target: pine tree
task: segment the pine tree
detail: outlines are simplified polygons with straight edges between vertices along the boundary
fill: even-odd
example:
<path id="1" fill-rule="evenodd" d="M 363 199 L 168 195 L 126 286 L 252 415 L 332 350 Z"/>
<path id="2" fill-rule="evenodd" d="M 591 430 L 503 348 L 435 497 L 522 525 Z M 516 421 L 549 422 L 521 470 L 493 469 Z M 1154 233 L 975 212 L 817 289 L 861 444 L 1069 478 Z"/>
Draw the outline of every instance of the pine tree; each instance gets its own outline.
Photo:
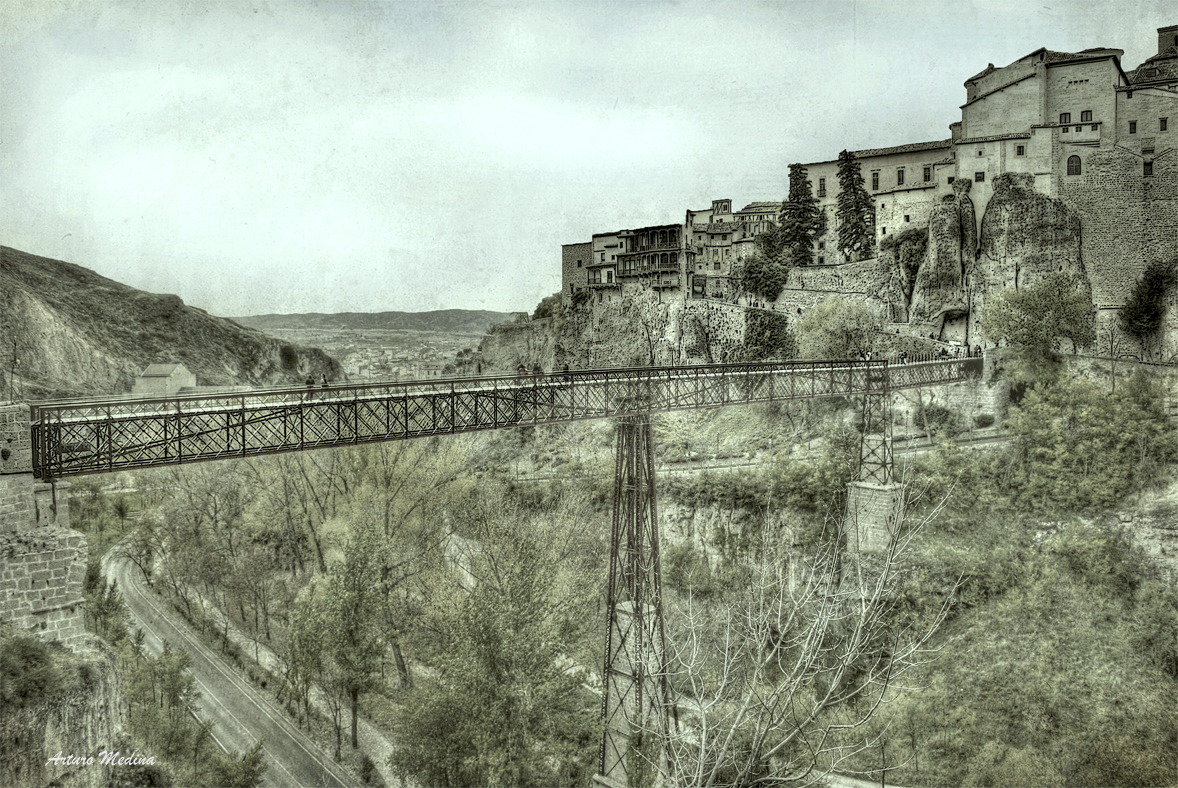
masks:
<path id="1" fill-rule="evenodd" d="M 844 149 L 839 155 L 838 168 L 839 193 L 837 199 L 838 249 L 848 261 L 854 262 L 870 256 L 874 247 L 874 228 L 875 222 L 874 203 L 865 188 L 860 165 L 852 153 Z"/>
<path id="2" fill-rule="evenodd" d="M 791 259 L 794 265 L 811 265 L 813 257 L 813 245 L 815 237 L 825 232 L 825 213 L 819 208 L 817 198 L 814 197 L 806 168 L 800 164 L 790 164 L 789 169 L 790 189 L 788 199 L 782 204 L 781 229 L 780 234 L 783 245 L 791 254 Z"/>

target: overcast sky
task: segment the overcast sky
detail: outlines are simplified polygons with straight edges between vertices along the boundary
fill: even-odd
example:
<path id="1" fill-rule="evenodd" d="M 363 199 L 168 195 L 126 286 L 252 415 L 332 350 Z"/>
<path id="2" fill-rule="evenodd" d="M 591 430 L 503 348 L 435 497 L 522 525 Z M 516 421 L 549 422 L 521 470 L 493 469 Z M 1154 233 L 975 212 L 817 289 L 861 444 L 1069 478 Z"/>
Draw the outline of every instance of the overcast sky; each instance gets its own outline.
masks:
<path id="1" fill-rule="evenodd" d="M 730 197 L 736 205 L 785 197 L 788 163 L 834 159 L 840 151 L 947 138 L 965 95 L 962 82 L 991 63 L 1002 66 L 1040 47 L 1066 51 L 1103 46 L 1123 49 L 1127 71 L 1156 52 L 1156 28 L 1178 22 L 1173 0 L 983 0 L 782 0 L 778 2 L 439 2 L 353 0 L 224 2 L 3 0 L 0 17 L 0 242 L 81 265 L 137 288 L 180 295 L 187 303 L 221 314 L 452 309 L 526 310 L 560 287 L 560 244 L 587 241 L 594 232 L 682 221 L 685 210 Z"/>

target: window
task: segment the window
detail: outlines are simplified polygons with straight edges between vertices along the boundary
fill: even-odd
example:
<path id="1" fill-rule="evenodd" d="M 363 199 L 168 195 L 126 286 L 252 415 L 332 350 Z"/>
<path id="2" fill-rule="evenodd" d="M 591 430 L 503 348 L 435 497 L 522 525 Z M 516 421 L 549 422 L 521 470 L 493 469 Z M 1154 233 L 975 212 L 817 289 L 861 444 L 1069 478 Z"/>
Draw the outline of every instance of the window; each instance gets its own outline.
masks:
<path id="1" fill-rule="evenodd" d="M 821 257 L 818 257 L 818 265 L 823 265 L 825 264 L 824 257 L 819 256 Z"/>
<path id="2" fill-rule="evenodd" d="M 975 172 L 975 182 L 985 182 L 985 171 Z"/>
<path id="3" fill-rule="evenodd" d="M 1133 94 L 1133 91 L 1127 91 L 1126 96 L 1127 99 L 1131 99 Z"/>
<path id="4" fill-rule="evenodd" d="M 1070 113 L 1061 113 L 1059 117 L 1059 124 L 1062 125 L 1071 124 L 1071 117 Z"/>
<path id="5" fill-rule="evenodd" d="M 897 185 L 904 185 L 904 179 L 905 173 L 903 169 L 897 169 Z"/>
<path id="6" fill-rule="evenodd" d="M 1081 122 L 1092 122 L 1092 110 L 1081 111 L 1081 116 L 1080 118 Z"/>
<path id="7" fill-rule="evenodd" d="M 579 260 L 577 262 L 577 268 L 581 268 L 582 266 L 582 262 L 583 261 Z"/>
<path id="8" fill-rule="evenodd" d="M 1081 161 L 1079 156 L 1072 155 L 1067 160 L 1067 175 L 1072 176 L 1081 174 Z"/>
<path id="9" fill-rule="evenodd" d="M 1136 134 L 1137 130 L 1137 125 L 1136 121 L 1129 121 L 1129 134 Z"/>
<path id="10" fill-rule="evenodd" d="M 818 248 L 821 250 L 825 249 L 825 241 L 820 240 L 818 243 Z"/>
<path id="11" fill-rule="evenodd" d="M 721 263 L 717 260 L 714 264 L 714 270 L 720 270 L 721 266 Z"/>
<path id="12" fill-rule="evenodd" d="M 983 150 L 980 150 L 980 148 L 977 152 L 977 156 L 979 157 L 983 156 Z"/>
<path id="13" fill-rule="evenodd" d="M 1065 126 L 1063 127 L 1062 128 L 1062 133 L 1068 133 L 1071 127 Z"/>
<path id="14" fill-rule="evenodd" d="M 1153 161 L 1145 161 L 1143 164 L 1143 176 L 1148 177 L 1153 175 Z"/>
<path id="15" fill-rule="evenodd" d="M 1016 145 L 1016 156 L 1025 156 L 1025 145 Z"/>
<path id="16" fill-rule="evenodd" d="M 904 222 L 906 223 L 910 222 L 910 215 L 904 215 Z"/>
<path id="17" fill-rule="evenodd" d="M 820 176 L 818 186 L 818 195 L 816 196 L 822 197 L 826 195 L 826 179 Z"/>
<path id="18" fill-rule="evenodd" d="M 886 227 L 881 227 L 881 235 L 886 234 Z"/>
<path id="19" fill-rule="evenodd" d="M 872 172 L 872 190 L 878 190 L 879 186 L 879 172 Z"/>
<path id="20" fill-rule="evenodd" d="M 1098 129 L 1098 125 L 1096 124 L 1092 124 L 1090 128 L 1091 131 L 1097 131 Z"/>
<path id="21" fill-rule="evenodd" d="M 1168 118 L 1159 118 L 1159 131 L 1167 131 L 1168 122 Z"/>
<path id="22" fill-rule="evenodd" d="M 923 182 L 931 182 L 931 167 L 927 166 L 923 168 Z"/>
<path id="23" fill-rule="evenodd" d="M 954 176 L 948 176 L 947 179 L 947 184 L 953 184 L 955 179 Z"/>

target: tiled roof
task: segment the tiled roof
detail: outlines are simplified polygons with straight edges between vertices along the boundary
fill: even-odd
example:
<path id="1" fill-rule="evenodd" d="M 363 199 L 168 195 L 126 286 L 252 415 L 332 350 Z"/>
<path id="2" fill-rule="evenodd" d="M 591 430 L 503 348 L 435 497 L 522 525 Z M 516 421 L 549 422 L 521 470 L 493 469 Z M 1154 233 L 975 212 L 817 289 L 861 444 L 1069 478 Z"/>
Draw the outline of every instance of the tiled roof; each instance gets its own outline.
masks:
<path id="1" fill-rule="evenodd" d="M 140 373 L 139 377 L 167 377 L 179 369 L 183 369 L 182 365 L 174 363 L 168 364 L 150 364 Z"/>
<path id="2" fill-rule="evenodd" d="M 869 149 L 852 152 L 856 158 L 862 158 L 910 152 L 952 148 L 952 139 L 915 143 L 886 148 Z"/>
<path id="3" fill-rule="evenodd" d="M 740 212 L 763 210 L 776 210 L 780 208 L 781 202 L 778 201 L 753 202 L 742 208 Z"/>
<path id="4" fill-rule="evenodd" d="M 1110 55 L 1115 55 L 1119 56 L 1123 51 L 1118 49 L 1099 47 L 1101 48 L 1089 48 L 1077 53 L 1065 52 L 1059 52 L 1047 50 L 1045 60 L 1049 63 L 1080 59 L 1097 58 L 1106 57 Z"/>
<path id="5" fill-rule="evenodd" d="M 1148 59 L 1139 67 L 1127 73 L 1130 84 L 1136 84 L 1159 81 L 1167 81 L 1178 78 L 1178 47 L 1172 47 L 1166 51 Z"/>

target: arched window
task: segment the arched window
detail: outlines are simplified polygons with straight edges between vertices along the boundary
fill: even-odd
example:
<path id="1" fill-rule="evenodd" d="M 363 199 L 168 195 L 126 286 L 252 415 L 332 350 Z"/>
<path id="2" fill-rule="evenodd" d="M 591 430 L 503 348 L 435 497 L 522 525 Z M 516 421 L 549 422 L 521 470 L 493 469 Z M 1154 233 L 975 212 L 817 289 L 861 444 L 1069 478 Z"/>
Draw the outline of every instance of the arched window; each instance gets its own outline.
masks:
<path id="1" fill-rule="evenodd" d="M 1081 175 L 1081 161 L 1079 156 L 1073 155 L 1068 158 L 1067 163 L 1067 175 Z"/>

